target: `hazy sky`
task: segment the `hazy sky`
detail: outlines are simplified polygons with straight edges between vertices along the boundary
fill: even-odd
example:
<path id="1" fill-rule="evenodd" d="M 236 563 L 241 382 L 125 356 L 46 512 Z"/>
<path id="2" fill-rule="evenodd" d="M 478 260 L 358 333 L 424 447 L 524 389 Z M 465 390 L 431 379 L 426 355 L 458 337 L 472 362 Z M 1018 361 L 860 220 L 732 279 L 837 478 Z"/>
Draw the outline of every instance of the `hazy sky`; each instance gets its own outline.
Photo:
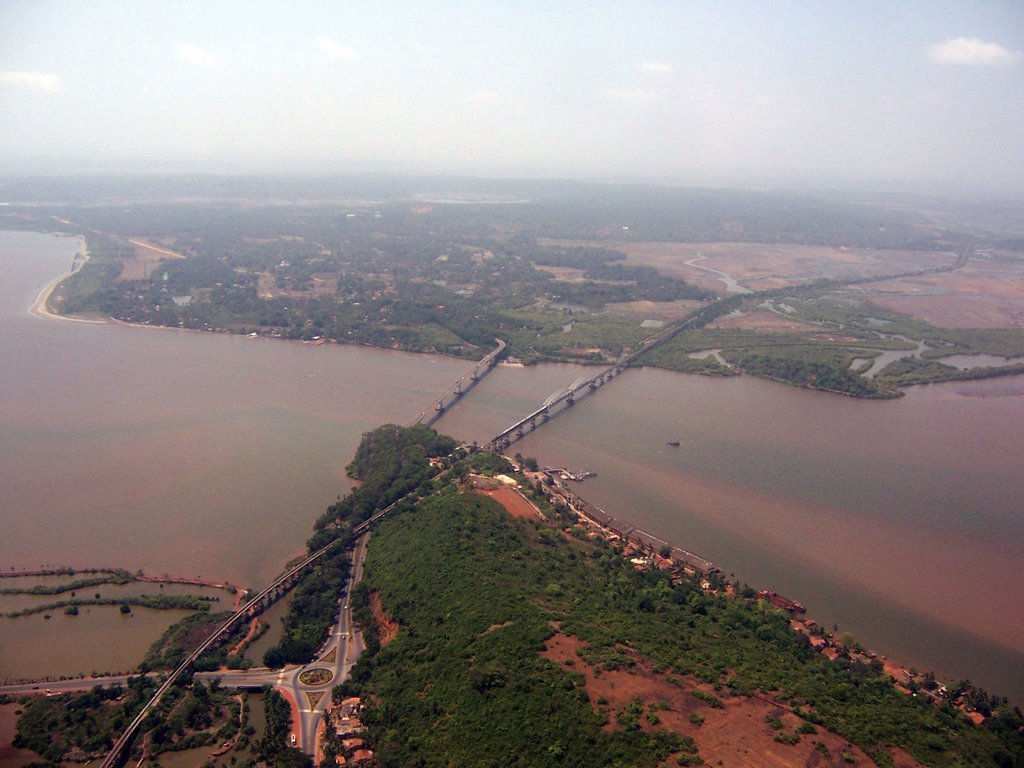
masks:
<path id="1" fill-rule="evenodd" d="M 728 2 L 427 2 L 145 2 L 0 0 L 0 171 L 75 169 L 393 171 L 621 178 L 708 184 L 826 184 L 910 181 L 1024 192 L 1024 1 Z"/>

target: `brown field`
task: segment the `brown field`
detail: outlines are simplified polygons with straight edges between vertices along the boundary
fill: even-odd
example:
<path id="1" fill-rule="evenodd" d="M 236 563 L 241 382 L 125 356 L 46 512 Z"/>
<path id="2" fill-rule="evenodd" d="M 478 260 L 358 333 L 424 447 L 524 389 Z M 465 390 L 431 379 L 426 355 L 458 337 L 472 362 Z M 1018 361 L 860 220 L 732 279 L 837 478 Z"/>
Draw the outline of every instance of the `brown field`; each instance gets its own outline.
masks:
<path id="1" fill-rule="evenodd" d="M 580 658 L 577 653 L 584 643 L 574 637 L 558 633 L 547 641 L 542 656 L 569 670 L 582 673 L 592 706 L 608 713 L 609 721 L 606 730 L 614 729 L 616 714 L 637 697 L 644 703 L 644 712 L 639 722 L 644 730 L 663 728 L 695 740 L 705 764 L 731 766 L 735 768 L 824 768 L 849 765 L 870 766 L 875 764 L 864 753 L 837 735 L 818 727 L 815 734 L 803 735 L 796 745 L 787 745 L 773 741 L 775 732 L 769 728 L 765 718 L 776 717 L 784 724 L 783 732 L 792 733 L 803 721 L 789 711 L 786 705 L 770 701 L 767 697 L 722 697 L 723 707 L 717 710 L 688 692 L 697 689 L 712 694 L 712 688 L 689 677 L 678 678 L 678 684 L 670 682 L 668 675 L 656 673 L 645 659 L 634 657 L 635 665 L 628 670 L 596 670 Z M 905 753 L 897 750 L 893 757 L 897 768 L 915 768 L 919 765 Z M 660 722 L 656 727 L 645 720 L 650 705 L 656 702 L 667 704 L 667 708 L 655 712 Z M 703 715 L 706 720 L 699 727 L 689 720 L 692 713 Z M 815 742 L 825 743 L 830 755 L 828 759 L 814 747 Z M 663 766 L 676 765 L 676 758 L 670 756 Z M 844 750 L 854 759 L 853 763 L 843 761 Z"/>
<path id="2" fill-rule="evenodd" d="M 916 317 L 938 327 L 959 328 L 1024 328 L 1024 263 L 1011 261 L 995 261 L 972 258 L 964 268 L 953 272 L 874 283 L 855 287 L 866 299 L 884 308 Z"/>
<path id="3" fill-rule="evenodd" d="M 536 520 L 539 516 L 538 512 L 524 497 L 511 487 L 503 486 L 495 488 L 479 488 L 474 490 L 478 493 L 491 497 L 500 503 L 511 516 Z"/>
<path id="4" fill-rule="evenodd" d="M 141 280 L 149 279 L 154 269 L 165 259 L 178 259 L 185 258 L 184 254 L 177 253 L 155 245 L 139 240 L 129 240 L 128 242 L 134 247 L 135 255 L 134 259 L 125 260 L 120 274 L 117 279 L 122 281 Z"/>
<path id="5" fill-rule="evenodd" d="M 370 603 L 374 618 L 377 625 L 380 646 L 383 647 L 396 638 L 400 626 L 397 622 L 386 614 L 383 609 L 379 595 L 376 591 L 370 594 Z"/>
<path id="6" fill-rule="evenodd" d="M 726 284 L 720 276 L 685 262 L 696 259 L 696 264 L 725 273 L 749 290 L 762 290 L 798 284 L 821 278 L 847 279 L 903 272 L 952 263 L 956 256 L 949 253 L 876 250 L 819 246 L 723 243 L 594 242 L 543 240 L 544 245 L 578 245 L 608 248 L 625 252 L 629 257 L 627 263 L 654 267 L 663 274 L 679 278 L 720 294 L 726 293 Z"/>
<path id="7" fill-rule="evenodd" d="M 545 265 L 536 265 L 537 270 L 545 272 L 549 274 L 556 279 L 567 282 L 583 282 L 585 270 L 571 267 L 560 267 Z"/>
<path id="8" fill-rule="evenodd" d="M 313 275 L 312 280 L 313 286 L 308 290 L 290 290 L 277 287 L 275 275 L 268 273 L 257 273 L 257 290 L 260 298 L 269 299 L 278 297 L 299 298 L 315 298 L 326 295 L 331 297 L 337 290 L 337 277 L 330 275 Z"/>

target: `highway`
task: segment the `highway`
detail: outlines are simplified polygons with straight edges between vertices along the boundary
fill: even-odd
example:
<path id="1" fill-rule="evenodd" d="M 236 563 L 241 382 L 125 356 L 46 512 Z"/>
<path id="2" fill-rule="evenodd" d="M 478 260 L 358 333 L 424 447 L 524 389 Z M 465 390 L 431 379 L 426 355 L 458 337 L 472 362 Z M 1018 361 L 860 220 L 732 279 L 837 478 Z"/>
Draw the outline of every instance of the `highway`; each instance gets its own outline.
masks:
<path id="1" fill-rule="evenodd" d="M 294 700 L 299 712 L 299 722 L 295 725 L 296 745 L 308 754 L 315 755 L 318 747 L 318 728 L 329 704 L 333 687 L 346 680 L 364 648 L 362 635 L 354 626 L 349 601 L 352 589 L 361 580 L 369 533 L 365 532 L 357 541 L 352 551 L 352 567 L 348 583 L 338 602 L 338 615 L 329 637 L 317 655 L 317 660 L 306 665 L 291 665 L 278 670 L 256 668 L 195 673 L 194 678 L 208 683 L 214 679 L 228 687 L 259 689 L 266 685 L 280 689 Z M 16 696 L 26 695 L 43 696 L 50 694 L 87 692 L 96 686 L 126 685 L 128 676 L 106 676 L 59 681 L 0 686 L 0 694 Z M 300 680 L 303 673 L 312 669 L 327 670 L 331 676 L 319 684 L 307 685 Z"/>
<path id="2" fill-rule="evenodd" d="M 127 727 L 110 752 L 101 764 L 101 768 L 114 768 L 119 765 L 142 723 L 164 695 L 182 675 L 189 673 L 200 656 L 222 639 L 225 634 L 239 621 L 248 616 L 250 611 L 259 607 L 264 599 L 343 541 L 353 542 L 359 539 L 379 520 L 395 508 L 401 499 L 386 507 L 355 527 L 349 540 L 339 537 L 315 552 L 290 569 L 245 604 L 227 619 L 171 673 L 166 678 L 154 695 Z"/>

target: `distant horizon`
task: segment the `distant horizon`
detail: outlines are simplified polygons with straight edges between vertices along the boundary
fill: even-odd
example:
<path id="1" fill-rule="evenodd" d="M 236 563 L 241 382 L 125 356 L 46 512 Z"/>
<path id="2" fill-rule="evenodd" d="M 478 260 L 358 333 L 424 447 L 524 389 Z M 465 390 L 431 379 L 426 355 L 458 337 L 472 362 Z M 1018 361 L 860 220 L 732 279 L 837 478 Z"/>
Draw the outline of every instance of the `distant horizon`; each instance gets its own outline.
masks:
<path id="1" fill-rule="evenodd" d="M 875 178 L 851 179 L 803 178 L 693 179 L 623 175 L 597 175 L 548 173 L 526 169 L 491 170 L 485 171 L 372 167 L 309 166 L 249 167 L 239 164 L 235 167 L 206 167 L 184 161 L 148 162 L 141 160 L 127 160 L 115 165 L 99 164 L 94 161 L 69 159 L 11 165 L 0 159 L 0 183 L 5 179 L 127 179 L 200 177 L 204 178 L 303 179 L 437 179 L 521 182 L 533 183 L 560 182 L 575 184 L 748 192 L 811 194 L 872 194 L 901 197 L 922 197 L 948 201 L 996 201 L 1024 203 L 1024 189 L 1010 189 L 981 185 L 961 184 L 953 187 L 947 182 L 923 179 Z M 0 203 L 4 202 L 3 189 L 0 185 Z"/>
<path id="2" fill-rule="evenodd" d="M 133 171 L 277 173 L 385 173 L 613 180 L 725 187 L 816 188 L 876 188 L 952 195 L 1024 195 L 1024 5 L 1010 0 L 908 0 L 898 3 L 753 4 L 739 0 L 648 1 L 627 9 L 605 0 L 590 4 L 525 2 L 510 9 L 432 0 L 409 6 L 367 3 L 349 7 L 319 0 L 303 0 L 288 6 L 184 1 L 173 6 L 150 1 L 95 3 L 78 0 L 13 1 L 0 6 L 0 172 Z"/>

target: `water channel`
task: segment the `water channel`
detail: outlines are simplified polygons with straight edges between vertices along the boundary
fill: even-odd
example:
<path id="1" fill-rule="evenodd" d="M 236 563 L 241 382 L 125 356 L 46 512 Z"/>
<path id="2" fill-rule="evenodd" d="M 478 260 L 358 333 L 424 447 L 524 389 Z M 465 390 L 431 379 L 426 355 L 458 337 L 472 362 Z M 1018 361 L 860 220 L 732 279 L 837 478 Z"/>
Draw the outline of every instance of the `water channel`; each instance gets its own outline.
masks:
<path id="1" fill-rule="evenodd" d="M 579 491 L 618 517 L 713 560 L 741 580 L 800 599 L 819 622 L 838 624 L 881 653 L 1024 700 L 1024 522 L 1023 377 L 916 388 L 897 401 L 860 401 L 743 377 L 716 379 L 652 370 L 632 370 L 513 448 L 542 462 L 597 471 Z M 78 241 L 31 233 L 0 233 L 0 475 L 0 568 L 115 566 L 183 576 L 201 576 L 254 587 L 266 582 L 302 547 L 316 514 L 350 487 L 343 471 L 363 432 L 383 422 L 406 422 L 470 367 L 465 361 L 370 349 L 43 319 L 25 312 L 42 286 L 69 266 Z M 577 365 L 498 368 L 436 426 L 457 437 L 485 441 L 582 373 Z M 124 666 L 97 653 L 106 636 L 85 627 L 66 648 L 48 634 L 35 640 L 65 667 L 87 672 L 101 664 Z M 46 660 L 29 662 L 29 641 L 0 622 L 7 666 L 45 675 Z"/>

